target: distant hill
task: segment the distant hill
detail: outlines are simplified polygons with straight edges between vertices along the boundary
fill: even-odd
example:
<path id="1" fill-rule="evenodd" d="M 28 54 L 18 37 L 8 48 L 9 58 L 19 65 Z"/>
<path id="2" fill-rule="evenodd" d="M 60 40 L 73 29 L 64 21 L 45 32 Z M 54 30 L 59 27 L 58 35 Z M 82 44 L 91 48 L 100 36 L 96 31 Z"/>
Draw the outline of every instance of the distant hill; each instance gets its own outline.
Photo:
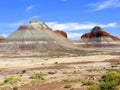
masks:
<path id="1" fill-rule="evenodd" d="M 96 26 L 88 33 L 86 33 L 81 36 L 81 40 L 80 40 L 78 45 L 80 46 L 81 45 L 84 47 L 99 47 L 97 48 L 104 47 L 119 47 L 120 45 L 118 42 L 120 41 L 120 39 L 119 38 L 108 33 L 104 31 L 101 27 L 97 26 Z"/>

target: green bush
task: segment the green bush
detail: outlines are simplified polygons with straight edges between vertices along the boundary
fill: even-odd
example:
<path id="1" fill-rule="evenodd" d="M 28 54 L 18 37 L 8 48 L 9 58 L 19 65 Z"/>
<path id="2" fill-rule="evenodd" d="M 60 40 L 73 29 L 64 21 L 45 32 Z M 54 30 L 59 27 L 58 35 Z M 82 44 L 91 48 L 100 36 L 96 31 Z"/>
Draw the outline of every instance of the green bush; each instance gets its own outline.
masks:
<path id="1" fill-rule="evenodd" d="M 73 86 L 71 85 L 65 85 L 64 88 L 71 88 Z"/>
<path id="2" fill-rule="evenodd" d="M 22 70 L 21 72 L 22 74 L 26 73 L 26 70 Z"/>
<path id="3" fill-rule="evenodd" d="M 71 88 L 70 90 L 75 90 L 75 88 Z"/>
<path id="4" fill-rule="evenodd" d="M 82 84 L 85 85 L 90 86 L 88 85 L 93 85 L 96 84 L 92 81 L 83 81 Z"/>
<path id="5" fill-rule="evenodd" d="M 13 90 L 18 90 L 18 88 L 19 87 L 15 86 L 14 85 Z"/>
<path id="6" fill-rule="evenodd" d="M 44 79 L 43 76 L 47 75 L 45 74 L 44 74 L 41 72 L 37 73 L 36 73 L 29 77 L 31 79 Z"/>
<path id="7" fill-rule="evenodd" d="M 49 71 L 48 74 L 56 74 L 57 72 L 56 71 L 52 72 L 54 71 Z"/>
<path id="8" fill-rule="evenodd" d="M 30 84 L 31 85 L 39 85 L 44 82 L 44 79 L 33 79 Z"/>
<path id="9" fill-rule="evenodd" d="M 53 63 L 56 64 L 58 64 L 58 62 Z"/>
<path id="10" fill-rule="evenodd" d="M 82 78 L 70 78 L 62 80 L 64 82 L 84 82 L 86 80 Z"/>
<path id="11" fill-rule="evenodd" d="M 28 78 L 33 79 L 30 84 L 33 85 L 39 85 L 44 82 L 44 80 L 43 76 L 47 75 L 41 72 L 38 73 L 36 73 L 30 76 L 30 77 Z"/>
<path id="12" fill-rule="evenodd" d="M 120 84 L 120 72 L 109 72 L 107 73 L 101 77 L 100 82 L 100 84 L 99 85 L 101 90 L 114 90 L 115 87 Z"/>
<path id="13" fill-rule="evenodd" d="M 89 86 L 87 90 L 100 90 L 99 86 L 97 85 L 93 85 Z"/>
<path id="14" fill-rule="evenodd" d="M 2 85 L 6 84 L 10 84 L 13 85 L 20 81 L 20 79 L 16 77 L 12 76 L 8 76 L 7 78 L 6 76 L 2 84 Z"/>

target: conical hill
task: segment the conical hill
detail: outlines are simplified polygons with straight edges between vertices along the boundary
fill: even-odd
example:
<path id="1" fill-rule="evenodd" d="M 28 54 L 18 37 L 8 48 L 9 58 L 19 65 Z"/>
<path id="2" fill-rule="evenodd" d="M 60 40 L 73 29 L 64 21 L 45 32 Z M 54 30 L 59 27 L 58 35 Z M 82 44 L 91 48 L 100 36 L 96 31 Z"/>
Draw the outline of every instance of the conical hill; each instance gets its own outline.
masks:
<path id="1" fill-rule="evenodd" d="M 40 50 L 45 51 L 50 51 L 54 50 L 55 51 L 60 50 L 64 50 L 62 51 L 73 49 L 77 49 L 77 47 L 70 41 L 63 36 L 61 35 L 56 34 L 56 33 L 44 23 L 39 21 L 33 20 L 34 21 L 30 21 L 30 24 L 21 26 L 15 31 L 8 36 L 3 43 L 0 44 L 0 50 L 5 51 L 12 50 L 10 51 L 15 50 L 17 51 L 22 50 L 29 50 L 42 51 Z"/>
<path id="2" fill-rule="evenodd" d="M 112 35 L 111 35 L 103 30 L 101 27 L 97 26 L 95 26 L 91 31 L 91 32 L 84 34 L 81 36 L 81 40 L 79 41 L 81 41 L 83 46 L 88 47 L 120 47 L 120 44 L 117 42 L 120 41 L 120 39 Z"/>

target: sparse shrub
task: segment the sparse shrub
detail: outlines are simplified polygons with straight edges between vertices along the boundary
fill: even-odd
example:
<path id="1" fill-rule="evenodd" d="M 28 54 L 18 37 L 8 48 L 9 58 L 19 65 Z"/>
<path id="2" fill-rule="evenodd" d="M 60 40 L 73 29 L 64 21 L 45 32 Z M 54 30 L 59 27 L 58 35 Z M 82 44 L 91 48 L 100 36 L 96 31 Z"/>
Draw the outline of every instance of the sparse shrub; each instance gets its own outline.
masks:
<path id="1" fill-rule="evenodd" d="M 20 74 L 19 76 L 22 77 L 24 75 Z"/>
<path id="2" fill-rule="evenodd" d="M 110 67 L 114 68 L 118 66 L 117 65 L 113 65 Z"/>
<path id="3" fill-rule="evenodd" d="M 83 80 L 83 78 L 70 78 L 62 80 L 64 82 L 82 82 Z"/>
<path id="4" fill-rule="evenodd" d="M 97 85 L 92 85 L 88 87 L 87 90 L 100 90 L 99 86 Z"/>
<path id="5" fill-rule="evenodd" d="M 10 86 L 6 85 L 4 85 L 0 87 L 0 90 L 9 90 Z"/>
<path id="6" fill-rule="evenodd" d="M 7 78 L 6 76 L 2 84 L 2 85 L 6 84 L 10 84 L 13 85 L 20 81 L 20 79 L 16 77 L 12 76 L 8 76 Z"/>
<path id="7" fill-rule="evenodd" d="M 76 71 L 72 72 L 75 74 L 78 74 L 78 72 Z"/>
<path id="8" fill-rule="evenodd" d="M 77 71 L 73 71 L 72 75 L 73 74 L 80 74 L 82 72 Z"/>
<path id="9" fill-rule="evenodd" d="M 75 74 L 78 72 L 76 71 L 72 72 Z"/>
<path id="10" fill-rule="evenodd" d="M 26 70 L 22 70 L 21 72 L 22 74 L 26 73 Z"/>
<path id="11" fill-rule="evenodd" d="M 117 63 L 118 66 L 120 63 Z"/>
<path id="12" fill-rule="evenodd" d="M 44 65 L 44 63 L 40 64 L 43 65 Z"/>
<path id="13" fill-rule="evenodd" d="M 71 85 L 67 84 L 69 85 L 65 85 L 64 88 L 71 88 L 73 86 Z"/>
<path id="14" fill-rule="evenodd" d="M 53 63 L 56 64 L 58 64 L 58 62 Z"/>
<path id="15" fill-rule="evenodd" d="M 81 83 L 84 85 L 90 86 L 88 85 L 92 85 L 96 84 L 92 81 L 86 81 L 88 80 L 84 81 Z"/>
<path id="16" fill-rule="evenodd" d="M 44 79 L 35 79 L 33 80 L 32 80 L 30 84 L 33 85 L 39 85 L 44 82 Z"/>
<path id="17" fill-rule="evenodd" d="M 110 72 L 120 72 L 120 70 L 118 69 L 112 68 L 110 69 L 106 69 L 107 73 Z"/>
<path id="18" fill-rule="evenodd" d="M 30 76 L 29 78 L 34 80 L 31 81 L 32 86 L 33 85 L 40 85 L 43 81 L 44 83 L 44 79 L 43 76 L 47 75 L 41 72 L 38 73 L 36 73 Z"/>
<path id="19" fill-rule="evenodd" d="M 85 70 L 89 72 L 99 71 L 99 69 L 93 68 Z"/>
<path id="20" fill-rule="evenodd" d="M 36 73 L 29 77 L 31 79 L 40 79 L 44 80 L 43 76 L 47 75 L 45 73 L 44 75 L 41 71 L 40 73 Z"/>
<path id="21" fill-rule="evenodd" d="M 69 89 L 72 90 L 76 90 L 73 88 Z"/>
<path id="22" fill-rule="evenodd" d="M 92 85 L 96 84 L 92 81 L 89 81 L 83 78 L 70 78 L 62 80 L 62 82 L 80 82 L 84 85 Z"/>
<path id="23" fill-rule="evenodd" d="M 14 85 L 13 90 L 18 90 L 18 88 L 19 87 L 15 86 Z"/>
<path id="24" fill-rule="evenodd" d="M 82 73 L 78 71 L 66 72 L 66 71 L 62 73 L 64 74 L 79 74 Z"/>
<path id="25" fill-rule="evenodd" d="M 56 71 L 52 72 L 54 71 L 49 71 L 48 74 L 56 74 Z"/>

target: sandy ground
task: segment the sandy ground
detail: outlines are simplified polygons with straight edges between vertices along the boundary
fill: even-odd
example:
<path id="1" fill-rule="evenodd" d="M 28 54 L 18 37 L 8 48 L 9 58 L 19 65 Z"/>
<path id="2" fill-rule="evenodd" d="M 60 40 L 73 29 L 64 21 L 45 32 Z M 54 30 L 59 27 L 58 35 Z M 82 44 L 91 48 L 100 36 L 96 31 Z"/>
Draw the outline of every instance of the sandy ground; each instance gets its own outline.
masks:
<path id="1" fill-rule="evenodd" d="M 16 68 L 27 67 L 34 67 L 41 66 L 45 65 L 43 66 L 48 66 L 54 64 L 55 62 L 60 63 L 67 63 L 78 62 L 93 61 L 102 61 L 110 59 L 119 57 L 118 55 L 112 56 L 114 55 L 94 55 L 92 56 L 84 56 L 72 57 L 68 57 L 54 58 L 42 58 L 38 57 L 28 58 L 30 57 L 22 58 L 0 58 L 0 68 L 13 68 L 18 67 Z"/>
<path id="2" fill-rule="evenodd" d="M 117 62 L 120 62 L 120 60 L 118 60 L 116 59 L 120 59 L 120 56 L 118 55 L 91 55 L 89 56 L 85 56 L 69 57 L 65 56 L 67 57 L 54 58 L 44 57 L 22 57 L 16 58 L 0 57 L 0 82 L 1 84 L 4 80 L 6 76 L 13 76 L 18 77 L 22 80 L 16 85 L 20 88 L 18 90 L 71 90 L 69 89 L 71 88 L 67 89 L 63 87 L 68 84 L 73 85 L 71 86 L 76 89 L 73 90 L 83 90 L 85 87 L 81 85 L 80 81 L 74 82 L 62 82 L 63 80 L 71 78 L 82 78 L 86 80 L 92 80 L 95 78 L 96 81 L 106 72 L 103 70 L 111 68 L 111 64 L 109 60 L 112 60 L 113 63 L 115 59 Z M 45 82 L 42 84 L 35 86 L 31 86 L 27 85 L 31 82 L 31 79 L 28 78 L 32 75 L 36 73 L 34 72 L 41 72 L 46 74 L 46 76 L 44 76 Z M 27 70 L 26 71 L 24 74 L 20 72 L 23 70 Z M 47 72 L 55 72 L 54 74 L 50 74 Z M 96 70 L 94 72 L 90 71 L 92 70 Z M 1 85 L 0 87 L 1 89 Z M 72 88 L 70 89 L 72 90 Z M 49 89 L 48 88 L 49 86 Z"/>

